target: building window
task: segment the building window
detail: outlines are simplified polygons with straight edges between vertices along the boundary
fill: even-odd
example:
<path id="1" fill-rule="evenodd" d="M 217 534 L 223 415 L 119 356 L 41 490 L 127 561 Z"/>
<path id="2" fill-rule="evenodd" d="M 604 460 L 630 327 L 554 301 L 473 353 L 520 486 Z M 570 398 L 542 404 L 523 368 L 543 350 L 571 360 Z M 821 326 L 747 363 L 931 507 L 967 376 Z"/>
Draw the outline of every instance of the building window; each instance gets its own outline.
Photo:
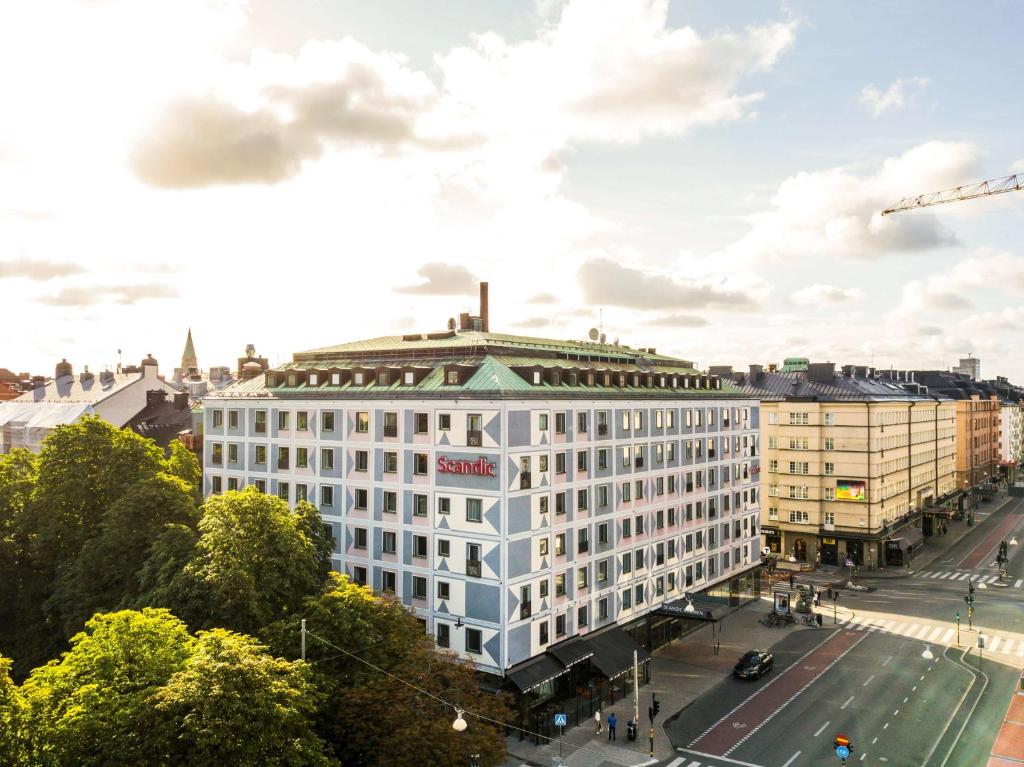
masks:
<path id="1" fill-rule="evenodd" d="M 600 583 L 605 583 L 608 578 L 608 560 L 602 560 L 597 563 L 597 581 Z"/>
<path id="2" fill-rule="evenodd" d="M 230 443 L 228 446 L 228 463 L 238 463 L 238 445 L 234 443 Z"/>
<path id="3" fill-rule="evenodd" d="M 450 625 L 443 623 L 438 623 L 436 627 L 436 642 L 439 647 L 444 648 L 450 648 Z"/>
<path id="4" fill-rule="evenodd" d="M 809 523 L 809 513 L 806 511 L 789 511 L 789 521 L 792 523 Z"/>
<path id="5" fill-rule="evenodd" d="M 824 426 L 831 426 L 835 425 L 835 413 L 830 412 L 826 412 L 824 415 Z"/>
<path id="6" fill-rule="evenodd" d="M 413 515 L 419 517 L 426 517 L 428 514 L 427 510 L 428 506 L 428 497 L 424 494 L 414 494 L 413 499 Z"/>
<path id="7" fill-rule="evenodd" d="M 450 541 L 447 539 L 437 539 L 437 553 L 438 557 L 446 557 L 450 556 Z"/>
<path id="8" fill-rule="evenodd" d="M 366 488 L 357 488 L 354 492 L 354 506 L 356 509 L 365 510 L 367 507 L 367 498 L 368 494 Z"/>
<path id="9" fill-rule="evenodd" d="M 824 439 L 824 450 L 831 451 L 835 449 L 835 442 L 834 438 L 828 437 Z"/>
<path id="10" fill-rule="evenodd" d="M 334 500 L 334 487 L 327 485 L 321 486 L 321 506 L 325 506 L 329 507 L 333 506 Z"/>
<path id="11" fill-rule="evenodd" d="M 539 583 L 539 596 L 543 599 L 549 597 L 549 582 L 547 578 L 543 578 Z"/>
<path id="12" fill-rule="evenodd" d="M 321 414 L 321 432 L 333 432 L 335 428 L 335 413 L 332 411 L 326 411 Z"/>
<path id="13" fill-rule="evenodd" d="M 287 430 L 291 427 L 289 425 L 289 421 L 290 413 L 287 411 L 280 411 L 278 414 L 278 426 L 279 430 Z"/>
<path id="14" fill-rule="evenodd" d="M 296 449 L 296 468 L 308 468 L 308 449 L 300 447 Z"/>
<path id="15" fill-rule="evenodd" d="M 258 465 L 266 465 L 266 456 L 267 450 L 266 446 L 262 445 L 256 445 L 255 450 L 255 463 Z"/>
<path id="16" fill-rule="evenodd" d="M 556 515 L 562 515 L 566 513 L 566 494 L 564 492 L 555 494 L 556 505 L 556 509 L 555 511 Z"/>
<path id="17" fill-rule="evenodd" d="M 395 412 L 384 412 L 383 435 L 385 437 L 397 437 L 398 433 L 398 414 Z"/>
<path id="18" fill-rule="evenodd" d="M 563 451 L 555 454 L 555 474 L 566 474 L 566 455 Z"/>
<path id="19" fill-rule="evenodd" d="M 482 523 L 482 499 L 476 498 L 470 498 L 466 500 L 466 520 L 469 522 Z"/>
<path id="20" fill-rule="evenodd" d="M 385 451 L 383 455 L 384 458 L 383 473 L 396 473 L 398 470 L 398 453 L 394 451 Z"/>
<path id="21" fill-rule="evenodd" d="M 566 583 L 565 579 L 566 577 L 564 573 L 555 575 L 555 596 L 565 596 L 566 592 Z"/>
<path id="22" fill-rule="evenodd" d="M 538 431 L 548 431 L 548 413 L 540 413 L 538 416 Z"/>
<path id="23" fill-rule="evenodd" d="M 631 498 L 631 485 L 629 481 L 622 482 L 622 502 L 630 502 Z"/>
<path id="24" fill-rule="evenodd" d="M 823 490 L 823 499 L 830 501 L 835 500 L 835 488 L 829 487 L 825 487 Z"/>
<path id="25" fill-rule="evenodd" d="M 824 475 L 835 475 L 835 464 L 832 462 L 824 462 Z"/>
<path id="26" fill-rule="evenodd" d="M 353 372 L 353 385 L 361 386 L 365 384 L 365 376 L 364 372 L 360 371 Z"/>
<path id="27" fill-rule="evenodd" d="M 304 502 L 308 500 L 308 485 L 301 483 L 297 483 L 296 488 L 295 499 L 296 503 L 300 502 Z"/>
<path id="28" fill-rule="evenodd" d="M 426 434 L 428 431 L 428 413 L 415 413 L 414 420 L 414 433 L 419 434 Z"/>
<path id="29" fill-rule="evenodd" d="M 589 583 L 589 571 L 588 567 L 579 567 L 577 573 L 577 588 L 584 589 L 588 587 Z"/>
<path id="30" fill-rule="evenodd" d="M 577 510 L 588 510 L 588 491 L 585 487 L 577 491 Z"/>
<path id="31" fill-rule="evenodd" d="M 540 645 L 546 645 L 549 641 L 549 628 L 547 619 L 544 619 L 538 624 L 539 628 L 539 638 L 538 640 Z"/>
<path id="32" fill-rule="evenodd" d="M 278 447 L 278 459 L 277 464 L 279 469 L 290 469 L 290 449 L 287 447 Z"/>
<path id="33" fill-rule="evenodd" d="M 215 465 L 223 465 L 223 445 L 220 443 L 214 443 L 212 446 L 211 462 Z"/>
<path id="34" fill-rule="evenodd" d="M 598 543 L 603 545 L 609 543 L 608 536 L 608 523 L 600 523 L 597 528 L 598 532 Z"/>
<path id="35" fill-rule="evenodd" d="M 835 521 L 835 513 L 827 511 L 824 514 L 824 524 L 829 525 L 833 525 L 834 527 Z"/>
<path id="36" fill-rule="evenodd" d="M 255 413 L 255 432 L 259 434 L 266 433 L 267 427 L 267 410 L 257 410 Z"/>
<path id="37" fill-rule="evenodd" d="M 212 413 L 212 426 L 215 428 L 223 428 L 223 410 L 213 410 Z"/>
<path id="38" fill-rule="evenodd" d="M 577 471 L 583 472 L 587 471 L 588 465 L 588 450 L 581 450 L 577 452 Z"/>
<path id="39" fill-rule="evenodd" d="M 466 652 L 474 654 L 482 654 L 482 632 L 478 629 L 466 628 Z"/>
<path id="40" fill-rule="evenodd" d="M 304 431 L 308 431 L 308 412 L 304 411 L 299 411 L 297 414 L 297 430 Z"/>
<path id="41" fill-rule="evenodd" d="M 621 597 L 622 599 L 622 607 L 624 610 L 632 608 L 632 592 L 630 588 L 627 588 L 623 590 Z"/>
<path id="42" fill-rule="evenodd" d="M 597 501 L 599 507 L 603 508 L 608 506 L 608 485 L 599 485 L 597 488 Z"/>
<path id="43" fill-rule="evenodd" d="M 353 582 L 361 586 L 367 586 L 367 571 L 365 567 L 361 566 L 355 566 L 353 569 Z"/>
<path id="44" fill-rule="evenodd" d="M 564 636 L 566 632 L 566 614 L 561 614 L 556 616 L 555 621 L 555 630 L 556 636 Z"/>
<path id="45" fill-rule="evenodd" d="M 414 535 L 412 540 L 413 546 L 412 556 L 424 558 L 428 555 L 428 540 L 426 536 L 422 535 Z"/>
<path id="46" fill-rule="evenodd" d="M 446 385 L 457 385 L 460 383 L 459 376 L 459 371 L 456 369 L 448 369 L 446 372 Z"/>
<path id="47" fill-rule="evenodd" d="M 555 556 L 561 556 L 565 554 L 565 533 L 559 533 L 555 535 Z"/>
<path id="48" fill-rule="evenodd" d="M 586 411 L 581 411 L 577 413 L 577 431 L 582 434 L 587 432 L 588 420 L 588 415 Z"/>
<path id="49" fill-rule="evenodd" d="M 451 429 L 451 415 L 448 413 L 439 413 L 438 416 L 438 429 L 442 431 L 447 431 Z"/>
<path id="50" fill-rule="evenodd" d="M 631 552 L 626 552 L 622 554 L 622 574 L 629 574 L 632 570 L 632 556 Z"/>
<path id="51" fill-rule="evenodd" d="M 809 414 L 806 412 L 789 412 L 789 425 L 809 425 Z"/>
<path id="52" fill-rule="evenodd" d="M 416 453 L 414 456 L 414 474 L 422 476 L 428 474 L 428 455 L 425 453 Z"/>
<path id="53" fill-rule="evenodd" d="M 334 450 L 331 448 L 321 448 L 321 468 L 330 470 L 334 468 Z"/>
<path id="54" fill-rule="evenodd" d="M 289 489 L 289 483 L 285 482 L 279 482 L 277 489 L 277 496 L 287 502 L 290 498 Z"/>
<path id="55" fill-rule="evenodd" d="M 578 542 L 577 551 L 580 553 L 586 553 L 589 549 L 589 529 L 584 527 L 578 530 Z"/>
<path id="56" fill-rule="evenodd" d="M 544 557 L 548 556 L 549 548 L 549 540 L 547 537 L 539 538 L 538 546 L 538 550 L 539 556 Z"/>
<path id="57" fill-rule="evenodd" d="M 437 514 L 446 515 L 450 514 L 451 502 L 450 497 L 439 496 L 437 500 Z"/>
<path id="58" fill-rule="evenodd" d="M 539 496 L 539 513 L 544 514 L 548 513 L 549 509 L 549 498 L 547 495 Z"/>
<path id="59" fill-rule="evenodd" d="M 382 496 L 383 506 L 383 511 L 386 513 L 397 513 L 397 491 L 384 491 Z"/>
<path id="60" fill-rule="evenodd" d="M 386 554 L 396 554 L 396 533 L 391 531 L 384 531 L 382 537 L 382 551 Z"/>
<path id="61" fill-rule="evenodd" d="M 566 413 L 564 411 L 555 413 L 555 434 L 565 434 L 566 430 Z"/>
<path id="62" fill-rule="evenodd" d="M 369 429 L 369 413 L 365 411 L 360 411 L 356 413 L 356 433 L 368 433 Z"/>
<path id="63" fill-rule="evenodd" d="M 359 549 L 367 549 L 367 530 L 364 528 L 358 527 L 354 529 L 354 548 Z"/>
<path id="64" fill-rule="evenodd" d="M 239 410 L 228 410 L 228 422 L 229 428 L 236 429 L 238 428 L 239 420 Z"/>

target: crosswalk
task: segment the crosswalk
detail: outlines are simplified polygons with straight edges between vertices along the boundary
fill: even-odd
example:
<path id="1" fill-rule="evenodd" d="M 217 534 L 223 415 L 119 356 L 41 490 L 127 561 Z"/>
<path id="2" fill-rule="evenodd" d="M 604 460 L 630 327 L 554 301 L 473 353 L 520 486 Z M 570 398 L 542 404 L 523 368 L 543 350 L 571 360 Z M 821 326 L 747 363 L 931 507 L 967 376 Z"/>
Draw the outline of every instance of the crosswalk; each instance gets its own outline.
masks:
<path id="1" fill-rule="evenodd" d="M 975 583 L 984 583 L 988 586 L 999 582 L 998 576 L 992 575 L 980 575 L 971 571 L 922 571 L 915 576 L 919 579 L 955 581 L 963 581 L 974 580 Z M 1024 579 L 1006 579 L 1004 581 L 1008 586 L 1019 589 L 1024 585 Z"/>
<path id="2" fill-rule="evenodd" d="M 948 626 L 878 618 L 869 616 L 854 615 L 852 619 L 840 624 L 847 629 L 888 634 L 921 641 L 931 644 L 946 646 L 950 645 L 956 635 L 956 628 Z M 986 635 L 985 652 L 1024 658 L 1024 639 Z M 966 632 L 966 628 L 962 627 L 961 631 Z"/>

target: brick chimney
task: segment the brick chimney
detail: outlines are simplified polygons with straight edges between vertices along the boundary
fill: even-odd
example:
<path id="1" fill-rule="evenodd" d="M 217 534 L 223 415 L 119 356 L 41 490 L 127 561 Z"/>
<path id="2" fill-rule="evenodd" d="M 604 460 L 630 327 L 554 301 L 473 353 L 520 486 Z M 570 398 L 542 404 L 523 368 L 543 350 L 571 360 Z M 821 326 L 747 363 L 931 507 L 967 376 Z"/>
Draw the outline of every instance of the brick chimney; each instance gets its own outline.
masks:
<path id="1" fill-rule="evenodd" d="M 479 308 L 482 328 L 482 332 L 489 332 L 489 309 L 488 282 L 484 281 L 479 285 L 480 304 Z"/>

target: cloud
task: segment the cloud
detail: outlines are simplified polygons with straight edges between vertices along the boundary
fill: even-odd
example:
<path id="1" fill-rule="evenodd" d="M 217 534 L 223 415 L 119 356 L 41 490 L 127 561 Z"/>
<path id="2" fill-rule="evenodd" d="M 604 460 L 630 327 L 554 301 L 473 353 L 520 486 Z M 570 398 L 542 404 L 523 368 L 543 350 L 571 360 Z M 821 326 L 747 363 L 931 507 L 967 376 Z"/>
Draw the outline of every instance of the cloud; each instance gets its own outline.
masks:
<path id="1" fill-rule="evenodd" d="M 418 269 L 418 273 L 425 281 L 419 284 L 394 288 L 395 292 L 407 294 L 422 295 L 469 295 L 478 292 L 479 280 L 466 267 L 459 265 L 453 265 L 440 262 L 426 263 Z"/>
<path id="2" fill-rule="evenodd" d="M 178 297 L 179 291 L 173 286 L 161 283 L 137 284 L 109 286 L 70 286 L 62 289 L 55 294 L 39 299 L 40 303 L 53 306 L 72 307 L 80 307 L 101 304 L 109 304 L 132 305 L 148 299 L 166 299 Z"/>
<path id="3" fill-rule="evenodd" d="M 240 89 L 246 94 L 233 101 L 219 94 L 179 98 L 167 106 L 133 153 L 132 164 L 140 178 L 153 186 L 172 188 L 199 187 L 220 184 L 277 183 L 299 173 L 304 162 L 318 159 L 329 147 L 350 147 L 386 153 L 414 143 L 434 150 L 455 147 L 471 138 L 449 134 L 440 135 L 419 124 L 420 118 L 436 104 L 439 93 L 426 75 L 409 69 L 401 55 L 374 52 L 351 38 L 335 41 L 306 43 L 295 58 L 257 53 L 244 75 L 250 80 Z"/>
<path id="4" fill-rule="evenodd" d="M 558 299 L 554 294 L 547 292 L 543 292 L 533 296 L 524 302 L 528 304 L 553 304 L 558 303 Z"/>
<path id="5" fill-rule="evenodd" d="M 708 320 L 699 316 L 675 313 L 677 314 L 658 315 L 642 323 L 648 326 L 661 327 L 703 327 L 709 324 Z"/>
<path id="6" fill-rule="evenodd" d="M 871 172 L 862 175 L 843 167 L 800 173 L 783 181 L 772 198 L 770 208 L 749 217 L 751 229 L 737 241 L 726 248 L 721 255 L 727 258 L 739 258 L 748 263 L 759 261 L 782 262 L 797 258 L 841 258 L 872 259 L 903 252 L 916 252 L 959 245 L 956 235 L 944 226 L 936 216 L 928 213 L 882 216 L 880 211 L 904 196 L 947 188 L 976 177 L 978 172 L 978 151 L 969 143 L 931 141 L 912 148 L 897 157 L 887 159 Z"/>
<path id="7" fill-rule="evenodd" d="M 974 307 L 978 298 L 983 298 L 987 302 L 992 300 L 994 292 L 998 290 L 1017 295 L 1024 293 L 1024 257 L 1015 256 L 1007 252 L 988 249 L 979 249 L 972 256 L 961 261 L 948 270 L 920 279 L 909 281 L 903 286 L 901 302 L 896 310 L 897 316 L 918 315 L 923 312 L 941 310 L 965 310 Z"/>
<path id="8" fill-rule="evenodd" d="M 748 293 L 713 284 L 709 281 L 685 280 L 675 280 L 666 275 L 645 272 L 626 267 L 606 257 L 595 257 L 584 262 L 579 271 L 579 279 L 585 300 L 594 305 L 611 305 L 637 309 L 660 309 L 731 308 L 749 308 L 753 303 Z"/>
<path id="9" fill-rule="evenodd" d="M 915 99 L 930 84 L 928 78 L 915 76 L 907 78 L 899 78 L 882 92 L 873 84 L 869 84 L 862 89 L 860 96 L 860 103 L 876 118 L 887 112 L 899 110 Z"/>
<path id="10" fill-rule="evenodd" d="M 544 317 L 533 317 L 511 323 L 515 326 L 530 329 L 539 329 L 547 327 L 551 324 L 551 319 Z"/>
<path id="11" fill-rule="evenodd" d="M 1024 173 L 1024 158 L 1012 163 L 1011 170 L 1011 174 L 1015 174 Z"/>
<path id="12" fill-rule="evenodd" d="M 856 288 L 845 288 L 824 284 L 814 284 L 793 293 L 791 297 L 794 303 L 800 306 L 815 307 L 823 307 L 860 300 L 863 296 L 863 292 Z"/>
<path id="13" fill-rule="evenodd" d="M 747 118 L 764 94 L 740 88 L 744 77 L 770 69 L 794 40 L 796 24 L 783 22 L 700 36 L 691 27 L 668 28 L 666 0 L 632 0 L 597 4 L 576 0 L 545 11 L 535 38 L 511 44 L 492 31 L 474 36 L 471 43 L 436 56 L 439 84 L 398 54 L 374 51 L 352 39 L 309 42 L 293 57 L 258 50 L 246 65 L 225 66 L 205 91 L 193 92 L 169 103 L 134 150 L 131 163 L 138 177 L 152 186 L 178 189 L 227 184 L 275 184 L 299 174 L 307 164 L 334 150 L 387 155 L 457 150 L 491 150 L 512 161 L 548 173 L 558 173 L 557 151 L 573 140 L 636 141 L 648 135 L 678 135 L 693 127 Z"/>
<path id="14" fill-rule="evenodd" d="M 37 281 L 45 281 L 80 273 L 84 271 L 82 267 L 73 263 L 21 258 L 8 261 L 0 261 L 0 279 L 12 279 L 19 278 Z"/>

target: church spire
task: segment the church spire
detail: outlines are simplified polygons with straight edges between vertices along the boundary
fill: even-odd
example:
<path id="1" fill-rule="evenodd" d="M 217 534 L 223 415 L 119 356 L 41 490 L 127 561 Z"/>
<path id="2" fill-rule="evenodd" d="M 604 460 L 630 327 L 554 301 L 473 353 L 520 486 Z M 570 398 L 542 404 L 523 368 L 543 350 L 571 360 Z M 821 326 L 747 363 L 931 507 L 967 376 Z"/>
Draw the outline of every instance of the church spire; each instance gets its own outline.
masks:
<path id="1" fill-rule="evenodd" d="M 186 343 L 181 362 L 181 369 L 186 372 L 192 369 L 198 370 L 199 367 L 195 352 L 190 328 L 189 327 Z"/>

